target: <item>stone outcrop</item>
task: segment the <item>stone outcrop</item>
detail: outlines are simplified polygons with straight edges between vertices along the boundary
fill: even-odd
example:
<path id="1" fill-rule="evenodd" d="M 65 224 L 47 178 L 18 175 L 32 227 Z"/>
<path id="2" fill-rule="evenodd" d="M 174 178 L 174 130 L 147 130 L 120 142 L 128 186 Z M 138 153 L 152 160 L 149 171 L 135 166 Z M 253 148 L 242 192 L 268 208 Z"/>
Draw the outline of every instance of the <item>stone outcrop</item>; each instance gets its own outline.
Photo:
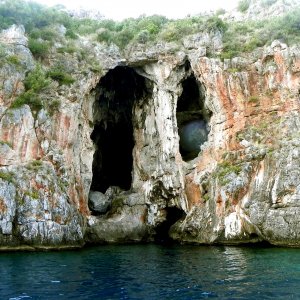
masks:
<path id="1" fill-rule="evenodd" d="M 102 63 L 103 73 L 84 69 L 75 58 L 69 57 L 76 80 L 71 86 L 53 86 L 48 95 L 61 101 L 60 109 L 52 115 L 45 107 L 35 112 L 27 105 L 11 109 L 11 104 L 24 90 L 23 82 L 27 72 L 33 69 L 36 63 L 27 47 L 27 42 L 23 28 L 15 26 L 1 33 L 0 40 L 7 54 L 22 56 L 22 65 L 18 67 L 5 61 L 0 70 L 0 209 L 0 242 L 2 248 L 42 248 L 79 247 L 86 243 L 154 241 L 158 235 L 163 239 L 168 236 L 179 242 L 234 244 L 265 241 L 275 245 L 300 246 L 300 224 L 298 216 L 300 212 L 300 141 L 299 137 L 300 117 L 299 113 L 300 59 L 299 49 L 274 41 L 272 45 L 256 51 L 255 55 L 223 61 L 205 56 L 209 47 L 210 56 L 218 53 L 222 46 L 220 35 L 207 36 L 199 35 L 188 37 L 180 49 L 174 44 L 162 44 L 152 48 L 126 49 L 124 55 L 114 46 L 94 45 L 92 56 Z M 199 104 L 194 111 L 192 105 L 185 111 L 183 124 L 200 118 L 206 124 L 207 140 L 200 147 L 197 157 L 183 157 L 180 145 L 177 103 L 183 93 L 189 98 L 190 89 L 182 83 L 191 76 L 195 77 L 199 91 Z M 78 42 L 85 48 L 89 42 L 82 38 Z M 91 193 L 100 195 L 91 205 Z M 127 149 L 126 140 L 132 140 L 132 148 Z M 119 180 L 117 186 L 111 178 Z M 104 135 L 109 131 L 109 139 Z"/>

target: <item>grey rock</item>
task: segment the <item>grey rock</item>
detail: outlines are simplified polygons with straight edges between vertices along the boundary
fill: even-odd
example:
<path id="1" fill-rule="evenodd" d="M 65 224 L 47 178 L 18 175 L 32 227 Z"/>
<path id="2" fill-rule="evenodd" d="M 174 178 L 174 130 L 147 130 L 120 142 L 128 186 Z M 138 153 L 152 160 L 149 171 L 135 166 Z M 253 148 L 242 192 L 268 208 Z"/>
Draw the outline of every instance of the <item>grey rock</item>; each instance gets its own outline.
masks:
<path id="1" fill-rule="evenodd" d="M 2 31 L 0 34 L 0 41 L 9 44 L 13 44 L 27 46 L 28 39 L 27 38 L 25 35 L 25 29 L 23 25 L 13 25 L 7 29 Z"/>
<path id="2" fill-rule="evenodd" d="M 99 213 L 106 213 L 108 209 L 111 204 L 111 201 L 109 197 L 102 193 L 98 191 L 90 191 L 89 196 L 89 206 L 92 211 Z"/>
<path id="3" fill-rule="evenodd" d="M 125 243 L 140 242 L 147 239 L 149 234 L 149 227 L 144 221 L 145 216 L 147 209 L 145 205 L 137 205 L 133 207 L 124 206 L 121 211 L 114 214 L 109 217 L 95 217 L 92 222 L 92 226 L 87 228 L 86 237 L 85 237 L 88 242 L 97 244 L 102 243 Z"/>

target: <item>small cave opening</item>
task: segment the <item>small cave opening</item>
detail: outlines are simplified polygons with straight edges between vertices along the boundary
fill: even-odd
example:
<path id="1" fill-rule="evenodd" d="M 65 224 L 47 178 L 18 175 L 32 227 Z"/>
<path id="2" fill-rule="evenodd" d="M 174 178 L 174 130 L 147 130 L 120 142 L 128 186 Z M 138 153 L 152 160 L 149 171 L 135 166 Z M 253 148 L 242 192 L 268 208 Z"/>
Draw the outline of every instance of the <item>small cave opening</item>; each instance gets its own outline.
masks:
<path id="1" fill-rule="evenodd" d="M 176 113 L 178 128 L 178 132 L 180 139 L 180 152 L 184 161 L 189 161 L 197 157 L 200 151 L 200 148 L 203 143 L 207 141 L 209 132 L 209 125 L 210 113 L 205 106 L 205 90 L 203 85 L 199 82 L 191 71 L 189 65 L 185 67 L 189 75 L 182 81 L 182 92 L 177 103 L 177 115 Z"/>
<path id="2" fill-rule="evenodd" d="M 96 99 L 94 109 L 94 129 L 91 135 L 93 141 L 96 148 L 93 160 L 93 175 L 91 187 L 91 191 L 98 191 L 104 194 L 110 186 L 117 186 L 124 190 L 130 190 L 132 181 L 132 174 L 133 158 L 132 154 L 134 146 L 133 127 L 133 115 L 134 105 L 139 101 L 141 101 L 148 92 L 145 78 L 137 74 L 133 68 L 118 66 L 107 73 L 100 81 L 97 88 Z"/>
<path id="3" fill-rule="evenodd" d="M 171 226 L 181 219 L 185 216 L 185 212 L 182 210 L 176 207 L 167 207 L 164 209 L 166 214 L 166 219 L 156 227 L 156 231 L 155 240 L 156 243 L 169 244 L 173 242 L 173 241 L 170 237 L 169 233 Z"/>

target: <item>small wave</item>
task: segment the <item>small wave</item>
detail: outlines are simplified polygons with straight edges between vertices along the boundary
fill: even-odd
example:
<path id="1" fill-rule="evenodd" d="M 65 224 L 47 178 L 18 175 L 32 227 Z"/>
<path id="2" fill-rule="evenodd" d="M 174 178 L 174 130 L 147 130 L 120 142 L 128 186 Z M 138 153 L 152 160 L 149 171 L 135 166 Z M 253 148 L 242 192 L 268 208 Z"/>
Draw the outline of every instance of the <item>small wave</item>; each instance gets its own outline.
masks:
<path id="1" fill-rule="evenodd" d="M 31 298 L 33 298 L 27 295 L 19 295 L 21 296 L 13 297 L 9 298 L 9 300 L 18 300 Z"/>

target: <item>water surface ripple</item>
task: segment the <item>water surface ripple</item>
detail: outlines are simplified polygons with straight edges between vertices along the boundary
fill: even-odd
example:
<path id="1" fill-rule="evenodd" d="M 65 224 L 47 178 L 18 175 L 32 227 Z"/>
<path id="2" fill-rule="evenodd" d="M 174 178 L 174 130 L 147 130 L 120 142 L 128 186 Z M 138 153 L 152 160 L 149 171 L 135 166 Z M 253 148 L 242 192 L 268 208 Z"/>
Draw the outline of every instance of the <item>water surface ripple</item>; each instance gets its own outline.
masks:
<path id="1" fill-rule="evenodd" d="M 89 248 L 78 251 L 24 253 L 0 253 L 0 299 L 159 299 L 204 299 L 209 298 L 232 299 L 300 299 L 300 249 L 249 247 L 212 247 L 190 246 L 128 245 L 126 246 L 105 246 Z"/>

